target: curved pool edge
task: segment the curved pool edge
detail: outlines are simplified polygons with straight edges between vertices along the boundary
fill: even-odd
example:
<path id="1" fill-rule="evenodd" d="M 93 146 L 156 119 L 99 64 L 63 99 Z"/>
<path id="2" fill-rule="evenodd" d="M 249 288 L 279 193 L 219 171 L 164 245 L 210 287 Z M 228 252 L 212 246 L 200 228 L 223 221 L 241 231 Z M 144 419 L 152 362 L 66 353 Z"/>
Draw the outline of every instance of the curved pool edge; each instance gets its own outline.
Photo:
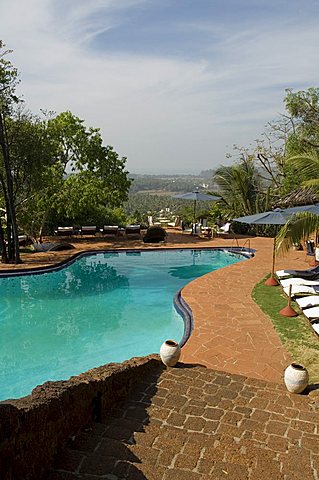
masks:
<path id="1" fill-rule="evenodd" d="M 183 336 L 179 343 L 181 349 L 186 343 L 190 337 L 193 330 L 193 316 L 192 311 L 190 307 L 187 302 L 183 299 L 182 294 L 182 288 L 175 295 L 173 301 L 174 307 L 178 314 L 182 317 L 184 324 L 184 331 Z"/>
<path id="2" fill-rule="evenodd" d="M 85 250 L 77 252 L 66 259 L 53 265 L 49 265 L 31 268 L 21 268 L 18 270 L 0 270 L 0 278 L 16 277 L 20 276 L 39 275 L 58 271 L 71 265 L 80 259 L 86 256 L 109 253 L 148 251 L 159 251 L 158 248 L 139 248 L 137 249 L 101 249 Z M 181 340 L 178 342 L 181 348 L 186 345 L 187 341 L 190 339 L 194 326 L 194 321 L 192 309 L 182 296 L 182 290 L 193 281 L 193 280 L 182 287 L 173 297 L 173 305 L 176 311 L 182 318 L 184 325 L 183 335 Z M 254 257 L 256 249 L 236 247 L 207 247 L 203 250 L 210 250 L 223 251 L 236 254 L 239 254 L 248 259 Z M 160 249 L 162 251 L 181 250 L 202 250 L 202 247 L 174 247 L 164 248 L 166 247 Z"/>
<path id="3" fill-rule="evenodd" d="M 160 251 L 181 250 L 210 250 L 225 251 L 231 253 L 239 254 L 247 258 L 251 258 L 255 254 L 256 250 L 251 248 L 231 247 L 196 247 L 163 247 L 159 249 L 157 248 L 144 248 L 131 249 L 127 248 L 115 249 L 102 249 L 82 250 L 71 255 L 66 259 L 56 263 L 56 264 L 37 267 L 24 268 L 20 268 L 16 270 L 8 269 L 4 269 L 0 270 L 0 278 L 12 277 L 28 275 L 36 275 L 54 272 L 67 267 L 79 259 L 85 256 L 107 253 L 132 252 Z"/>
<path id="4" fill-rule="evenodd" d="M 137 253 L 135 252 L 159 251 L 159 248 L 152 248 L 140 249 L 105 249 L 83 250 L 74 254 L 66 259 L 53 265 L 48 265 L 32 268 L 22 268 L 18 270 L 0 270 L 0 278 L 25 276 L 45 274 L 58 271 L 71 265 L 83 257 L 107 253 L 123 253 L 128 252 Z M 183 335 L 180 341 L 178 342 L 181 348 L 184 347 L 190 338 L 194 329 L 194 319 L 192 310 L 190 306 L 182 296 L 182 292 L 185 287 L 193 282 L 196 278 L 183 286 L 173 297 L 173 305 L 176 311 L 181 317 L 184 324 Z M 247 259 L 251 258 L 256 250 L 252 249 L 241 250 L 231 247 L 212 247 L 204 248 L 200 247 L 196 248 L 177 247 L 161 248 L 160 251 L 183 250 L 206 250 L 223 251 L 241 255 Z M 113 365 L 114 361 L 109 363 L 89 369 L 76 375 L 72 375 L 69 379 L 78 377 L 87 373 L 93 369 L 98 368 L 102 366 Z M 15 398 L 10 400 L 19 400 L 33 394 L 32 393 Z M 115 362 L 121 364 L 130 361 L 130 357 L 120 362 Z M 57 380 L 57 382 L 65 382 L 69 380 L 65 379 L 63 380 Z M 0 403 L 7 401 L 9 399 L 2 399 Z M 148 355 L 157 355 L 157 353 L 152 353 Z M 211 272 L 202 276 L 210 275 Z M 39 383 L 38 387 L 43 385 Z"/>

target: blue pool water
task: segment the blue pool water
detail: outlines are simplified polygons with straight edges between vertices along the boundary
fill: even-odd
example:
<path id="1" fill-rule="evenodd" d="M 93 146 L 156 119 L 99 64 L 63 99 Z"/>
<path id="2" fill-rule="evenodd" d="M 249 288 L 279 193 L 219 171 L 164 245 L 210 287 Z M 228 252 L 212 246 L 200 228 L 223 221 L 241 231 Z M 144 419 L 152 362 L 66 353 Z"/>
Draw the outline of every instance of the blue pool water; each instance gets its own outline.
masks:
<path id="1" fill-rule="evenodd" d="M 216 250 L 186 250 L 102 253 L 83 257 L 64 269 L 46 274 L 0 278 L 0 399 L 15 398 L 29 394 L 35 386 L 49 380 L 66 379 L 70 376 L 109 362 L 118 362 L 132 357 L 157 352 L 165 339 L 171 338 L 181 341 L 185 325 L 173 306 L 173 297 L 180 288 L 195 278 L 224 266 L 241 261 L 244 257 Z"/>

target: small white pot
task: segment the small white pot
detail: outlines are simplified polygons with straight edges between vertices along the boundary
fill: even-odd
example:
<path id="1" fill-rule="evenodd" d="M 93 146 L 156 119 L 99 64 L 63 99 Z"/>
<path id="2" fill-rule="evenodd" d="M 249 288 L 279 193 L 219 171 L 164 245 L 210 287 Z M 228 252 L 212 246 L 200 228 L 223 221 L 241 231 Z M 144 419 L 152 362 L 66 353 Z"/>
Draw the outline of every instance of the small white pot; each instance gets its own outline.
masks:
<path id="1" fill-rule="evenodd" d="M 287 367 L 284 373 L 284 380 L 287 390 L 292 393 L 300 393 L 305 390 L 308 385 L 309 380 L 309 376 L 308 372 L 305 367 L 293 363 Z"/>
<path id="2" fill-rule="evenodd" d="M 173 340 L 167 340 L 161 345 L 160 352 L 160 356 L 163 363 L 167 366 L 172 367 L 176 365 L 180 357 L 181 353 L 181 349 L 178 343 Z"/>

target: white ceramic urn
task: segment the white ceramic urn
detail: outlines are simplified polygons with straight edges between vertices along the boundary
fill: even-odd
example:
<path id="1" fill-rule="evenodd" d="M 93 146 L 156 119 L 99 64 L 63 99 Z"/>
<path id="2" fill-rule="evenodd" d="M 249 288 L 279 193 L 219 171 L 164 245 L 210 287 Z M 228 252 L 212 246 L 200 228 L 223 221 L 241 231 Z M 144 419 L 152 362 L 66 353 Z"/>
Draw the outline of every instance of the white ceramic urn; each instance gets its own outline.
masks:
<path id="1" fill-rule="evenodd" d="M 160 352 L 160 356 L 163 363 L 167 366 L 172 367 L 176 365 L 180 357 L 181 351 L 181 349 L 179 345 L 176 341 L 172 340 L 167 340 L 161 345 Z"/>
<path id="2" fill-rule="evenodd" d="M 293 363 L 287 367 L 284 373 L 284 380 L 287 390 L 292 393 L 300 393 L 305 390 L 308 385 L 309 379 L 309 375 L 307 369 L 301 365 Z"/>

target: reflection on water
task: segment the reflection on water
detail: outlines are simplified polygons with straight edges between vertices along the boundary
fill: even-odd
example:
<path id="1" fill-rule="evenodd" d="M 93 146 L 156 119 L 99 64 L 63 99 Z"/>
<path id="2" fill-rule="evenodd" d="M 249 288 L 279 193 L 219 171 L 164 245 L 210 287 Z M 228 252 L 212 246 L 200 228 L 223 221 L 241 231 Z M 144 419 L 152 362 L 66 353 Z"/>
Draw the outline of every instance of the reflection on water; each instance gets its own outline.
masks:
<path id="1" fill-rule="evenodd" d="M 0 279 L 0 399 L 28 394 L 33 387 L 47 380 L 62 379 L 111 361 L 122 361 L 133 356 L 144 355 L 159 351 L 160 344 L 167 338 L 181 339 L 183 334 L 183 323 L 172 307 L 173 298 L 176 292 L 191 279 L 215 269 L 240 260 L 217 251 L 157 251 L 98 254 L 84 257 L 66 268 L 52 273 Z"/>

